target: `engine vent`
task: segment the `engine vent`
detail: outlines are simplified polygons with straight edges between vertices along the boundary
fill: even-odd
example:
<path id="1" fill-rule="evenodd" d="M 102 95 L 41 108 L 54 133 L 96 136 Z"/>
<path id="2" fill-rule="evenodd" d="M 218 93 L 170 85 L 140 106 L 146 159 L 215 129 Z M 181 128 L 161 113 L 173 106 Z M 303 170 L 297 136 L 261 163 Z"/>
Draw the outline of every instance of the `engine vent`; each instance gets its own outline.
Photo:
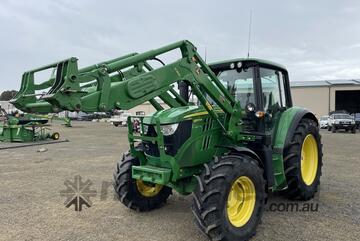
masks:
<path id="1" fill-rule="evenodd" d="M 211 139 L 211 135 L 208 135 L 204 137 L 202 144 L 202 150 L 207 150 L 209 148 Z"/>
<path id="2" fill-rule="evenodd" d="M 211 117 L 207 117 L 206 119 L 205 117 L 204 124 L 202 130 L 203 132 L 207 131 L 212 128 L 213 123 L 213 119 Z"/>

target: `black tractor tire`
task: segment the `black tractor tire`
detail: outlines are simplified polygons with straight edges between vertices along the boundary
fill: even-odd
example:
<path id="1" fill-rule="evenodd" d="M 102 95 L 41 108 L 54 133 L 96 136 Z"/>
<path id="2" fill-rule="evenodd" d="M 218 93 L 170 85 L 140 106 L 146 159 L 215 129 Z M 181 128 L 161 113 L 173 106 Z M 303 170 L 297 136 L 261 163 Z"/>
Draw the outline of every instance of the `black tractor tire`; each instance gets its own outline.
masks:
<path id="1" fill-rule="evenodd" d="M 149 197 L 142 194 L 138 189 L 137 180 L 131 177 L 132 169 L 132 165 L 140 165 L 138 158 L 133 157 L 129 152 L 125 153 L 120 161 L 118 161 L 116 170 L 114 174 L 114 187 L 115 191 L 118 196 L 120 202 L 129 208 L 141 212 L 145 211 L 149 211 L 161 207 L 165 203 L 172 192 L 172 189 L 166 186 L 162 186 L 161 190 L 154 196 Z"/>
<path id="2" fill-rule="evenodd" d="M 204 169 L 201 175 L 196 177 L 198 181 L 198 185 L 193 194 L 193 200 L 192 211 L 195 217 L 195 221 L 203 233 L 204 233 L 212 240 L 222 240 L 226 241 L 243 240 L 248 240 L 255 235 L 257 226 L 261 220 L 265 205 L 266 195 L 265 188 L 266 184 L 263 175 L 263 171 L 259 166 L 256 160 L 246 155 L 237 154 L 217 157 L 209 163 L 204 165 Z M 242 226 L 236 226 L 231 223 L 228 212 L 228 200 L 230 192 L 233 193 L 233 186 L 238 183 L 239 178 L 244 176 L 249 178 L 253 184 L 255 191 L 250 193 L 256 193 L 256 199 L 253 195 L 253 208 L 248 220 Z"/>
<path id="3" fill-rule="evenodd" d="M 322 174 L 322 164 L 323 166 L 322 157 L 323 155 L 322 150 L 321 137 L 319 133 L 319 129 L 317 123 L 313 120 L 305 118 L 300 121 L 297 127 L 291 140 L 290 144 L 284 151 L 284 165 L 285 173 L 287 181 L 288 188 L 283 192 L 289 199 L 298 200 L 308 200 L 314 197 L 315 193 L 318 191 L 318 187 L 320 184 L 320 178 Z M 315 139 L 318 152 L 317 159 L 317 167 L 314 179 L 311 183 L 306 184 L 302 176 L 301 168 L 302 148 L 305 139 L 310 133 Z"/>

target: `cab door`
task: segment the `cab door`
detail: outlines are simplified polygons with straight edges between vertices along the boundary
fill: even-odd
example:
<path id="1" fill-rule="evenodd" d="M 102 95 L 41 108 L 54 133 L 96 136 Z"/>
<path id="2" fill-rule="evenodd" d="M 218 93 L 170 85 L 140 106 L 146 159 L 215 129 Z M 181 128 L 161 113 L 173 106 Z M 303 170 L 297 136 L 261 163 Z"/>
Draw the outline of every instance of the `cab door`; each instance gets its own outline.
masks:
<path id="1" fill-rule="evenodd" d="M 275 124 L 276 124 L 285 110 L 292 105 L 291 100 L 287 74 L 286 70 L 277 69 L 270 66 L 261 66 L 260 64 L 258 72 L 259 76 L 258 77 L 261 87 L 260 95 L 262 107 L 265 114 L 264 121 L 263 125 L 265 134 L 273 136 L 274 132 L 276 128 Z"/>

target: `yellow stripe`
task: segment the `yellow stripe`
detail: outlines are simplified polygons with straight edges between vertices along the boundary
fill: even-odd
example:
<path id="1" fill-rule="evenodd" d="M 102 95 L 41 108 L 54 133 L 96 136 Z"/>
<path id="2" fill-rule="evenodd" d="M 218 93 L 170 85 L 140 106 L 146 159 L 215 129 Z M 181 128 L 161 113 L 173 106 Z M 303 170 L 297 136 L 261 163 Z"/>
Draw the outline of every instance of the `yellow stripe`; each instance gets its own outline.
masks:
<path id="1" fill-rule="evenodd" d="M 204 111 L 200 112 L 188 115 L 183 118 L 186 118 L 196 117 L 199 116 L 206 115 L 209 113 L 207 111 Z"/>
<path id="2" fill-rule="evenodd" d="M 212 110 L 213 108 L 209 102 L 206 102 L 206 105 L 209 110 Z"/>
<path id="3" fill-rule="evenodd" d="M 206 115 L 210 114 L 206 111 L 201 111 L 203 112 L 200 112 L 192 114 L 185 116 L 183 117 L 186 118 L 190 118 L 200 116 Z M 224 112 L 222 110 L 217 110 L 216 112 L 220 113 Z"/>

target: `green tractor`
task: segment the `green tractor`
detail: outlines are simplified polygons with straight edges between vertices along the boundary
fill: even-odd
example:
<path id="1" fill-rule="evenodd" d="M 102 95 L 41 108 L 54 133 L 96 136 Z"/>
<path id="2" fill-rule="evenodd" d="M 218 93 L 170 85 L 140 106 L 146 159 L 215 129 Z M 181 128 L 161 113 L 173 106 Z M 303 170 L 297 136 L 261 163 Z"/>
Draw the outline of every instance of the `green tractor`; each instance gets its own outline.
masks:
<path id="1" fill-rule="evenodd" d="M 263 214 L 268 192 L 279 192 L 291 199 L 308 200 L 314 197 L 320 182 L 322 162 L 322 147 L 317 119 L 312 113 L 305 109 L 293 106 L 291 97 L 288 73 L 285 67 L 265 60 L 242 58 L 207 64 L 189 41 L 182 41 L 140 54 L 134 53 L 78 70 L 76 58 L 71 58 L 27 72 L 23 75 L 21 89 L 12 102 L 19 109 L 30 112 L 46 113 L 64 110 L 91 112 L 117 109 L 128 110 L 149 100 L 156 110 L 152 115 L 128 117 L 128 122 L 130 150 L 124 154 L 117 164 L 114 175 L 114 187 L 121 203 L 129 208 L 139 211 L 149 211 L 162 206 L 174 190 L 183 195 L 193 194 L 192 210 L 199 228 L 212 240 L 249 240 L 254 234 Z M 53 67 L 56 74 L 40 85 L 34 85 L 34 73 Z M 180 49 L 181 57 L 167 65 L 157 56 Z M 52 86 L 47 93 L 36 100 L 33 96 L 35 90 L 46 86 Z M 140 124 L 140 132 L 136 132 L 131 123 L 137 119 Z M 158 61 L 163 65 L 154 69 L 151 65 L 151 61 Z"/>

